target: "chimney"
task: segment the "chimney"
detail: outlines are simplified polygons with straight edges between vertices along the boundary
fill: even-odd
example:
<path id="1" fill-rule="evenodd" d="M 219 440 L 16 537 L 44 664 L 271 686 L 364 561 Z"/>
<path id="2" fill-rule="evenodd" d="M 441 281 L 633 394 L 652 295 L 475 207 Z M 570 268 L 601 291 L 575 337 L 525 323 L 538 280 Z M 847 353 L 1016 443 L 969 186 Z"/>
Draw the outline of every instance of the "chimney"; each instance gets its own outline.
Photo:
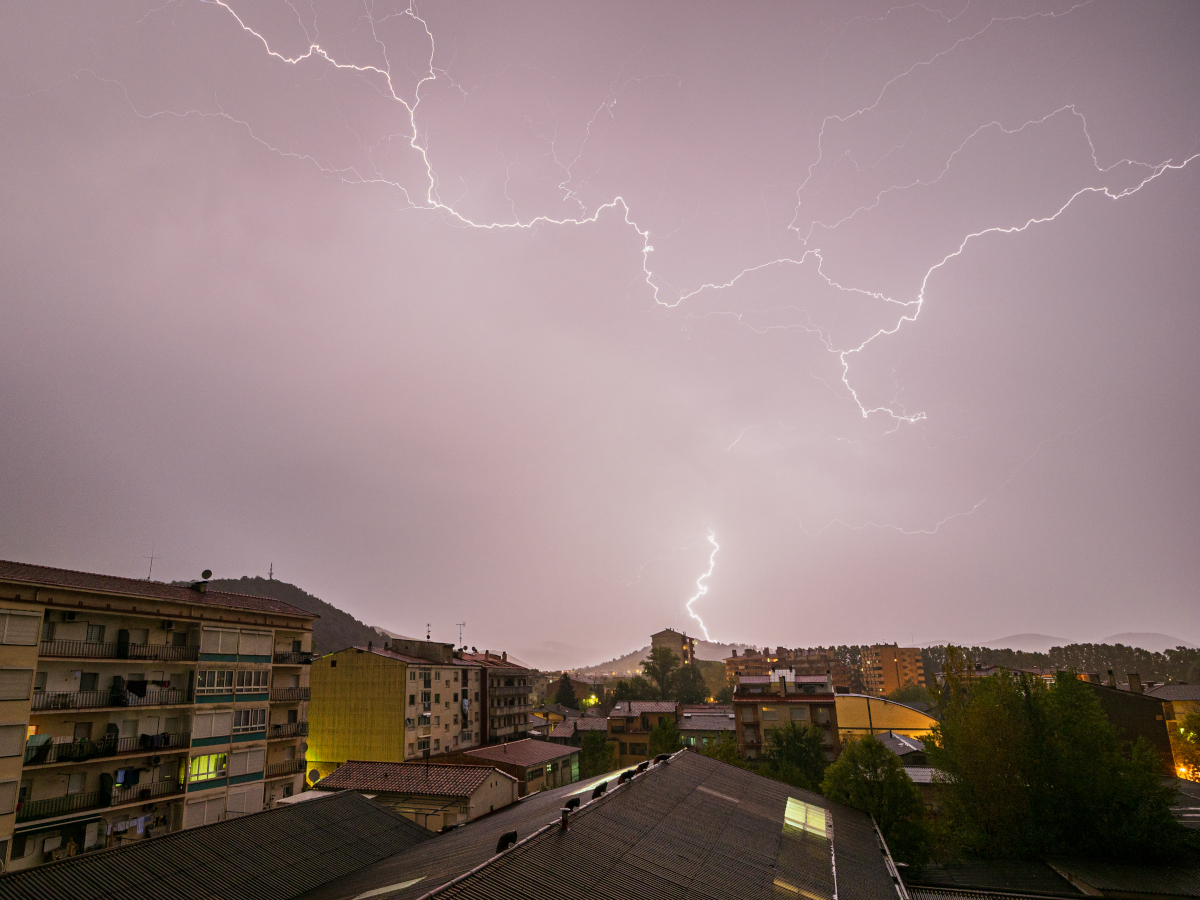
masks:
<path id="1" fill-rule="evenodd" d="M 501 659 L 504 661 L 507 661 L 507 652 L 503 651 L 501 655 Z"/>
<path id="2" fill-rule="evenodd" d="M 1128 673 L 1129 690 L 1133 693 L 1141 694 L 1144 692 L 1139 673 Z"/>
<path id="3" fill-rule="evenodd" d="M 1114 688 L 1116 687 L 1116 682 L 1114 672 L 1112 669 L 1107 669 L 1107 686 Z"/>
<path id="4" fill-rule="evenodd" d="M 371 651 L 373 648 L 373 642 L 369 640 L 368 643 L 368 651 Z"/>

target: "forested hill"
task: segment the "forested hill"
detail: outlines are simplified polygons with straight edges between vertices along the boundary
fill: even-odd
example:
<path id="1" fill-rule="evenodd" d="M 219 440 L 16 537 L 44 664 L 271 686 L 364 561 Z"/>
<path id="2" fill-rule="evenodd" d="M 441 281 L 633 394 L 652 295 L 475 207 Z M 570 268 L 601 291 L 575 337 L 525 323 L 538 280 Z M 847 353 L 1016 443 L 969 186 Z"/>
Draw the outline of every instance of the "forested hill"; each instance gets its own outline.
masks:
<path id="1" fill-rule="evenodd" d="M 215 590 L 268 597 L 285 602 L 320 616 L 314 623 L 314 652 L 326 653 L 357 645 L 366 645 L 370 640 L 380 644 L 382 639 L 379 632 L 345 612 L 289 583 L 277 580 L 243 576 L 239 579 L 211 579 L 208 586 Z"/>
<path id="2" fill-rule="evenodd" d="M 1098 673 L 1103 679 L 1111 668 L 1118 682 L 1124 682 L 1129 672 L 1137 673 L 1142 680 L 1200 682 L 1200 650 L 1180 647 L 1160 653 L 1120 644 L 1071 644 L 1060 647 L 1052 647 L 1048 653 L 1041 653 L 977 647 L 963 648 L 966 655 L 973 664 L 1014 668 L 1071 669 L 1079 673 Z M 927 673 L 941 672 L 946 647 L 934 646 L 923 650 L 923 664 Z"/>

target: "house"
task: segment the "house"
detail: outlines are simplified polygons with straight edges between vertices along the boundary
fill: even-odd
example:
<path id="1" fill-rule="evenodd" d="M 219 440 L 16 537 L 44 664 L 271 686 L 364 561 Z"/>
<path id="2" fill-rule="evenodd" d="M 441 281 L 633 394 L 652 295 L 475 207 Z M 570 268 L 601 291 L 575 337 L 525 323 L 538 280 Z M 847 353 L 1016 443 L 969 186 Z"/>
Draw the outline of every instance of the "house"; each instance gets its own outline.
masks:
<path id="1" fill-rule="evenodd" d="M 1145 690 L 1146 695 L 1162 702 L 1165 721 L 1172 747 L 1178 776 L 1196 778 L 1200 773 L 1190 773 L 1180 763 L 1181 757 L 1175 750 L 1180 739 L 1180 734 L 1184 719 L 1191 713 L 1200 712 L 1200 685 L 1174 683 L 1159 685 Z"/>
<path id="2" fill-rule="evenodd" d="M 834 685 L 830 676 L 799 676 L 790 670 L 773 670 L 769 676 L 740 676 L 733 696 L 738 752 L 747 759 L 759 758 L 769 737 L 770 730 L 790 721 L 818 727 L 823 733 L 823 746 L 830 759 L 836 758 L 841 748 Z"/>
<path id="3" fill-rule="evenodd" d="M 519 797 L 519 785 L 516 778 L 493 767 L 483 766 L 349 761 L 314 785 L 316 791 L 353 791 L 370 796 L 375 801 L 432 831 L 470 821 L 516 802 Z"/>
<path id="4" fill-rule="evenodd" d="M 135 843 L 150 837 L 262 810 L 264 806 L 302 789 L 314 614 L 274 599 L 208 590 L 207 580 L 180 585 L 0 561 L 0 861 L 10 873 L 85 850 Z"/>
<path id="5" fill-rule="evenodd" d="M 681 706 L 678 724 L 685 748 L 701 750 L 720 742 L 725 735 L 736 740 L 736 726 L 733 706 L 728 704 L 685 704 Z"/>
<path id="6" fill-rule="evenodd" d="M 938 721 L 934 716 L 907 704 L 903 704 L 883 698 L 862 694 L 840 694 L 836 696 L 838 727 L 842 741 L 868 734 L 878 735 L 885 732 L 916 738 L 929 733 Z"/>
<path id="7" fill-rule="evenodd" d="M 648 760 L 651 755 L 650 734 L 662 719 L 670 719 L 678 723 L 679 704 L 674 701 L 623 701 L 614 705 L 607 718 L 608 740 L 616 744 L 618 752 L 618 763 L 621 767 L 632 765 Z"/>
<path id="8" fill-rule="evenodd" d="M 1144 692 L 1137 674 L 1129 674 L 1129 690 L 1117 688 L 1110 670 L 1108 684 L 1102 684 L 1091 681 L 1083 681 L 1097 698 L 1109 722 L 1113 725 L 1122 741 L 1131 744 L 1143 736 L 1152 746 L 1158 755 L 1162 774 L 1170 776 L 1176 775 L 1176 770 L 1169 732 L 1167 727 L 1165 703 L 1171 702 Z"/>
<path id="9" fill-rule="evenodd" d="M 584 735 L 592 731 L 602 733 L 607 737 L 608 731 L 608 724 L 606 719 L 597 717 L 574 717 L 565 720 L 556 725 L 551 732 L 548 739 L 554 743 L 575 747 L 581 747 Z"/>
<path id="10" fill-rule="evenodd" d="M 448 758 L 446 762 L 457 764 L 492 766 L 514 777 L 519 782 L 519 796 L 524 797 L 529 793 L 573 783 L 579 779 L 579 752 L 576 748 L 541 740 L 525 739 L 476 749 Z"/>

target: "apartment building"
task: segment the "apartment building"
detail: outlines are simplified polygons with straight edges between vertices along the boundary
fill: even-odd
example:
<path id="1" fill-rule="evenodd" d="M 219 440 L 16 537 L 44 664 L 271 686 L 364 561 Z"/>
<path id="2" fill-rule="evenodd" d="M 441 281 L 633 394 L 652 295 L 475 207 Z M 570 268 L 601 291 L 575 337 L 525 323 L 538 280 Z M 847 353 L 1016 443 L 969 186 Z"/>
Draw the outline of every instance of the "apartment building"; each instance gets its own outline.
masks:
<path id="1" fill-rule="evenodd" d="M 656 633 L 651 636 L 651 651 L 660 647 L 668 649 L 678 657 L 683 665 L 695 660 L 695 638 L 690 638 L 684 633 L 677 632 L 669 628 Z"/>
<path id="2" fill-rule="evenodd" d="M 464 664 L 478 665 L 485 673 L 482 703 L 486 713 L 483 723 L 482 743 L 489 744 L 525 739 L 533 725 L 533 713 L 535 692 L 533 671 L 509 659 L 506 651 L 499 654 L 486 651 L 459 653 Z"/>
<path id="3" fill-rule="evenodd" d="M 774 670 L 768 675 L 740 676 L 733 698 L 737 742 L 740 755 L 749 759 L 758 759 L 770 738 L 770 730 L 781 726 L 790 721 L 813 726 L 822 730 L 825 750 L 832 760 L 840 751 L 835 687 L 829 675 L 798 675 L 791 670 Z"/>
<path id="4" fill-rule="evenodd" d="M 862 654 L 862 672 L 865 689 L 865 693 L 877 696 L 883 696 L 908 684 L 925 685 L 925 677 L 920 648 L 900 648 L 895 643 L 865 647 Z"/>
<path id="5" fill-rule="evenodd" d="M 622 767 L 636 764 L 650 759 L 650 734 L 663 718 L 669 718 L 679 723 L 679 704 L 674 701 L 623 701 L 615 704 L 608 716 L 608 741 L 616 745 L 618 752 L 618 764 Z"/>
<path id="6" fill-rule="evenodd" d="M 745 675 L 756 676 L 768 675 L 772 669 L 790 669 L 798 675 L 821 675 L 829 673 L 836 688 L 848 691 L 851 685 L 851 670 L 849 665 L 830 648 L 795 648 L 778 647 L 773 650 L 767 647 L 760 651 L 754 648 L 747 648 L 740 656 L 735 648 L 731 657 L 724 659 L 727 678 L 732 679 Z"/>
<path id="7" fill-rule="evenodd" d="M 483 668 L 466 660 L 449 644 L 400 638 L 379 646 L 351 647 L 324 656 L 313 663 L 307 764 L 309 784 L 317 782 L 348 761 L 403 762 L 448 755 L 481 744 L 483 732 Z"/>
<path id="8" fill-rule="evenodd" d="M 185 586 L 0 561 L 0 856 L 8 870 L 26 869 L 51 860 L 258 811 L 302 788 L 313 614 L 273 599 L 209 591 L 204 580 Z"/>

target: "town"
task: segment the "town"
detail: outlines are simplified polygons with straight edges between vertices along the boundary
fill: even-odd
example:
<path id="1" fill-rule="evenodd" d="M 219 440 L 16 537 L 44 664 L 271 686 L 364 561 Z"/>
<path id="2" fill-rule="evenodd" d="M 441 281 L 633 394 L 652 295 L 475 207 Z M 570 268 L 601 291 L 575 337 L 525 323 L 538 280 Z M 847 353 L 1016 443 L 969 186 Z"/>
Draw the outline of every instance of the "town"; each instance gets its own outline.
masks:
<path id="1" fill-rule="evenodd" d="M 722 660 L 700 659 L 695 638 L 669 628 L 654 633 L 637 675 L 539 671 L 500 651 L 384 633 L 350 647 L 315 645 L 319 616 L 276 598 L 225 591 L 207 580 L 169 584 L 0 561 L 0 748 L 1 898 L 69 896 L 80 883 L 104 884 L 93 896 L 190 896 L 201 882 L 212 897 L 498 896 L 515 880 L 549 881 L 554 897 L 595 882 L 594 868 L 622 865 L 631 896 L 659 896 L 668 875 L 724 887 L 697 896 L 759 896 L 755 883 L 803 896 L 958 897 L 965 890 L 996 896 L 1195 896 L 1200 796 L 1200 653 L 1183 649 L 1153 657 L 1166 674 L 986 664 L 959 647 L 747 648 Z"/>

